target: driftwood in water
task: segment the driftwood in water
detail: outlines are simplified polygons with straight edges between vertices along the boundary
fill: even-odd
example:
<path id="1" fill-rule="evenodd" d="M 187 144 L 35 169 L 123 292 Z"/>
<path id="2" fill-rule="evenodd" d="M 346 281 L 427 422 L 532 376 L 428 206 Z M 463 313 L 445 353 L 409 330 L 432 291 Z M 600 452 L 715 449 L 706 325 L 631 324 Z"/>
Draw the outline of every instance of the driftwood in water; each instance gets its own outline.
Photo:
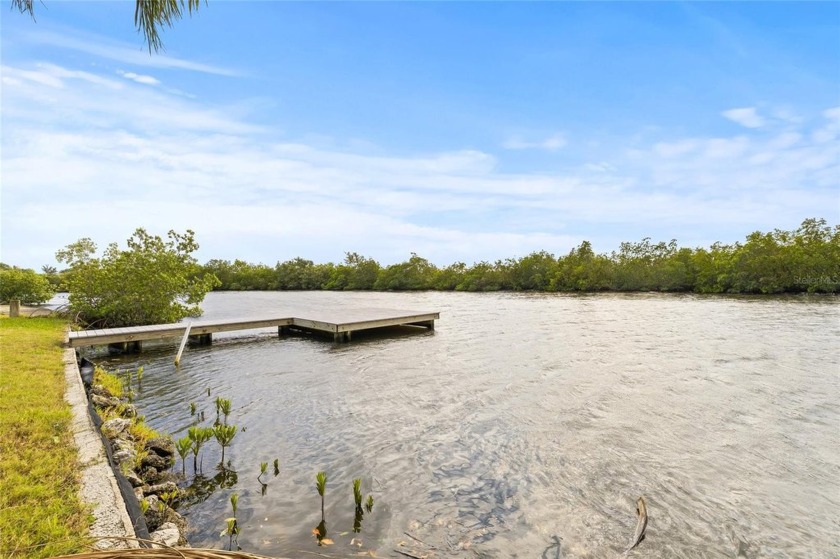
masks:
<path id="1" fill-rule="evenodd" d="M 648 521 L 648 517 L 646 507 L 646 503 L 643 496 L 640 496 L 637 500 L 637 524 L 633 539 L 630 546 L 625 551 L 629 551 L 636 547 L 644 538 Z"/>

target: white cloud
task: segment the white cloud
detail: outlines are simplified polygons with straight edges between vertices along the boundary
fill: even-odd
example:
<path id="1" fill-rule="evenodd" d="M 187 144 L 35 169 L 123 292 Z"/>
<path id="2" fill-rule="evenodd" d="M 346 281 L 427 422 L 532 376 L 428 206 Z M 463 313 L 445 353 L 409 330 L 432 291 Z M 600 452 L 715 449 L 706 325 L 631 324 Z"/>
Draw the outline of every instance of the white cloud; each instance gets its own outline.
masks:
<path id="1" fill-rule="evenodd" d="M 814 130 L 806 128 L 779 133 L 760 130 L 731 137 L 660 138 L 636 144 L 634 149 L 580 160 L 576 168 L 562 172 L 506 173 L 494 154 L 468 149 L 397 156 L 365 143 L 314 145 L 281 137 L 265 124 L 253 124 L 247 112 L 184 98 L 125 79 L 48 66 L 4 67 L 2 162 L 3 261 L 37 268 L 51 262 L 55 249 L 86 235 L 101 243 L 125 239 L 137 225 L 161 233 L 171 228 L 194 228 L 202 245 L 201 258 L 242 258 L 269 263 L 301 255 L 316 260 L 340 260 L 344 250 L 357 250 L 387 263 L 404 259 L 413 250 L 438 263 L 502 258 L 544 249 L 561 254 L 586 237 L 599 246 L 606 224 L 653 225 L 671 230 L 680 241 L 691 243 L 679 231 L 698 230 L 703 238 L 720 238 L 719 231 L 729 226 L 778 227 L 836 208 L 837 143 L 807 141 Z"/>
<path id="2" fill-rule="evenodd" d="M 562 134 L 554 134 L 544 139 L 535 141 L 526 141 L 521 136 L 517 135 L 512 136 L 503 143 L 504 148 L 510 150 L 519 150 L 536 149 L 550 151 L 556 151 L 566 146 L 568 142 Z"/>
<path id="3" fill-rule="evenodd" d="M 737 108 L 728 110 L 722 112 L 722 115 L 728 119 L 742 126 L 749 128 L 760 128 L 766 123 L 765 119 L 758 114 L 756 108 L 752 107 L 746 108 Z"/>
<path id="4" fill-rule="evenodd" d="M 158 85 L 162 82 L 152 76 L 147 75 L 143 75 L 137 74 L 133 72 L 126 72 L 119 70 L 118 74 L 127 79 L 135 81 L 135 82 L 147 85 Z"/>

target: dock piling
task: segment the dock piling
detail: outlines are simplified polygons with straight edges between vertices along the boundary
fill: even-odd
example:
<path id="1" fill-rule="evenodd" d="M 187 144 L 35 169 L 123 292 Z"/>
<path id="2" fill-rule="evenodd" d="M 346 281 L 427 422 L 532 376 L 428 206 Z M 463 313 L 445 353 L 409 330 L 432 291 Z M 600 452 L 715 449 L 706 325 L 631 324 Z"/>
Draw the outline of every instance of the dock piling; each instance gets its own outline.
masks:
<path id="1" fill-rule="evenodd" d="M 181 357 L 187 342 L 192 325 L 190 321 L 186 327 L 184 333 L 179 349 L 174 362 L 177 368 L 180 364 Z"/>

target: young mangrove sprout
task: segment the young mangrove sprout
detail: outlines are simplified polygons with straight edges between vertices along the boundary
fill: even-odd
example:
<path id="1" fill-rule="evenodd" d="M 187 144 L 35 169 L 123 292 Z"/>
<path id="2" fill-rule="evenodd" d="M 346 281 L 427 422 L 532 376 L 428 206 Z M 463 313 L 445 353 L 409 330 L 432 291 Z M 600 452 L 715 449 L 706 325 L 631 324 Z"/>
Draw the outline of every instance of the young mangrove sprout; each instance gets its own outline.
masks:
<path id="1" fill-rule="evenodd" d="M 141 388 L 142 380 L 143 376 L 144 368 L 143 366 L 140 366 L 137 371 L 137 378 L 138 388 Z"/>
<path id="2" fill-rule="evenodd" d="M 266 472 L 268 464 L 267 462 L 261 462 L 260 465 L 260 473 L 258 476 L 258 482 L 263 483 L 261 479 L 261 478 Z"/>
<path id="3" fill-rule="evenodd" d="M 232 550 L 233 537 L 239 533 L 239 529 L 237 524 L 237 520 L 234 516 L 226 519 L 226 528 L 220 534 L 220 536 L 225 536 L 226 534 L 229 538 L 229 551 L 233 551 Z M 238 545 L 238 539 L 237 541 L 237 547 Z"/>
<path id="4" fill-rule="evenodd" d="M 192 450 L 194 457 L 194 469 L 197 473 L 200 469 L 198 465 L 198 455 L 203 444 L 208 441 L 214 436 L 214 428 L 197 426 L 193 426 L 188 428 L 188 438 L 193 442 Z"/>
<path id="5" fill-rule="evenodd" d="M 224 424 L 227 424 L 228 420 L 229 414 L 230 416 L 232 403 L 230 399 L 220 398 L 219 401 L 219 407 L 221 411 L 224 416 Z"/>
<path id="6" fill-rule="evenodd" d="M 279 475 L 280 471 L 279 466 L 279 459 L 274 459 L 273 465 L 274 467 L 274 475 L 275 477 Z"/>
<path id="7" fill-rule="evenodd" d="M 192 451 L 193 445 L 193 440 L 189 436 L 179 439 L 176 443 L 176 449 L 182 461 L 182 474 L 186 477 L 185 470 L 185 459 L 188 454 Z"/>
<path id="8" fill-rule="evenodd" d="M 366 500 L 365 508 L 368 513 L 372 512 L 372 511 L 374 504 L 374 499 L 372 495 L 368 495 L 367 502 Z"/>
<path id="9" fill-rule="evenodd" d="M 325 472 L 322 471 L 317 473 L 316 478 L 316 488 L 321 498 L 321 504 L 322 520 L 324 517 L 324 512 L 325 490 L 327 480 L 327 476 Z"/>
<path id="10" fill-rule="evenodd" d="M 165 503 L 168 507 L 173 508 L 175 503 L 178 499 L 178 491 L 173 491 L 171 492 L 163 492 L 159 494 L 159 497 L 163 503 Z"/>
<path id="11" fill-rule="evenodd" d="M 353 489 L 355 504 L 357 510 L 361 510 L 362 506 L 362 500 L 363 498 L 361 490 L 361 478 L 353 479 Z"/>
<path id="12" fill-rule="evenodd" d="M 229 549 L 232 550 L 232 544 L 234 536 L 238 536 L 239 532 L 239 529 L 236 517 L 238 502 L 238 493 L 233 493 L 230 498 L 233 511 L 233 516 L 226 519 L 226 529 L 219 534 L 222 536 L 229 535 Z M 238 546 L 238 537 L 237 539 L 237 548 Z"/>
<path id="13" fill-rule="evenodd" d="M 214 402 L 215 403 L 216 413 L 216 419 L 214 425 L 218 425 L 220 422 L 221 401 L 222 399 L 221 397 L 217 397 Z"/>
<path id="14" fill-rule="evenodd" d="M 223 469 L 224 467 L 224 462 L 225 448 L 230 445 L 237 431 L 237 426 L 233 425 L 220 424 L 213 429 L 213 433 L 216 439 L 222 448 L 222 452 L 220 464 Z"/>
<path id="15" fill-rule="evenodd" d="M 190 415 L 193 416 L 196 414 L 197 406 L 195 402 L 191 402 L 189 403 L 190 409 Z"/>

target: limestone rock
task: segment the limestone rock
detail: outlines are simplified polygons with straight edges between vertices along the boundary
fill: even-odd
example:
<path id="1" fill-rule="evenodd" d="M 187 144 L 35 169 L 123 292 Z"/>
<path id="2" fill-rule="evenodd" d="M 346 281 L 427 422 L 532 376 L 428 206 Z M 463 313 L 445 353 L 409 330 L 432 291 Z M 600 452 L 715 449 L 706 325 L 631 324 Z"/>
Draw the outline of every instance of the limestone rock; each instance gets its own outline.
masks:
<path id="1" fill-rule="evenodd" d="M 128 469 L 134 466 L 136 458 L 136 452 L 132 449 L 125 449 L 117 451 L 113 454 L 113 458 L 117 465 L 122 469 L 123 464 L 127 464 Z"/>
<path id="2" fill-rule="evenodd" d="M 101 384 L 97 384 L 92 386 L 91 390 L 91 394 L 97 395 L 102 397 L 109 398 L 113 397 L 113 394 Z"/>
<path id="3" fill-rule="evenodd" d="M 147 484 L 152 485 L 163 481 L 163 477 L 159 471 L 155 468 L 151 467 L 144 467 L 137 472 L 140 478 Z"/>
<path id="4" fill-rule="evenodd" d="M 142 487 L 144 484 L 143 480 L 132 470 L 128 470 L 125 474 L 126 478 L 132 486 L 132 487 L 137 488 Z"/>
<path id="5" fill-rule="evenodd" d="M 114 452 L 125 451 L 130 451 L 134 452 L 135 450 L 133 443 L 124 439 L 116 438 L 111 441 L 111 445 Z"/>
<path id="6" fill-rule="evenodd" d="M 186 546 L 188 543 L 185 536 L 188 530 L 188 524 L 186 519 L 181 515 L 172 509 L 168 509 L 166 520 L 176 525 L 180 532 L 181 536 L 178 543 L 179 546 Z"/>
<path id="7" fill-rule="evenodd" d="M 141 458 L 140 464 L 142 468 L 153 468 L 158 471 L 162 471 L 168 469 L 169 465 L 167 460 L 153 453 L 151 453 Z"/>
<path id="8" fill-rule="evenodd" d="M 147 505 L 144 516 L 148 529 L 150 532 L 154 531 L 164 523 L 165 519 L 165 513 L 167 508 L 157 495 L 149 495 L 144 497 L 143 501 L 145 501 Z"/>
<path id="9" fill-rule="evenodd" d="M 148 487 L 145 492 L 148 494 L 153 494 L 158 495 L 162 493 L 178 493 L 179 491 L 178 487 L 173 481 L 167 481 L 162 483 L 154 485 Z"/>
<path id="10" fill-rule="evenodd" d="M 137 415 L 137 411 L 136 407 L 132 404 L 123 403 L 121 408 L 120 408 L 119 412 L 122 417 L 129 418 L 135 418 Z"/>
<path id="11" fill-rule="evenodd" d="M 165 522 L 156 530 L 150 534 L 150 539 L 155 542 L 171 547 L 178 545 L 181 535 L 179 528 L 173 522 Z"/>
<path id="12" fill-rule="evenodd" d="M 150 451 L 162 457 L 169 457 L 174 456 L 176 451 L 174 442 L 168 437 L 159 437 L 154 439 L 150 439 L 146 444 L 146 448 Z"/>
<path id="13" fill-rule="evenodd" d="M 131 420 L 120 418 L 114 418 L 103 423 L 101 429 L 104 434 L 109 438 L 113 439 L 124 433 L 131 424 Z"/>
<path id="14" fill-rule="evenodd" d="M 91 401 L 96 407 L 101 408 L 115 408 L 119 406 L 122 402 L 118 398 L 102 396 L 98 394 L 94 393 L 91 397 Z"/>

